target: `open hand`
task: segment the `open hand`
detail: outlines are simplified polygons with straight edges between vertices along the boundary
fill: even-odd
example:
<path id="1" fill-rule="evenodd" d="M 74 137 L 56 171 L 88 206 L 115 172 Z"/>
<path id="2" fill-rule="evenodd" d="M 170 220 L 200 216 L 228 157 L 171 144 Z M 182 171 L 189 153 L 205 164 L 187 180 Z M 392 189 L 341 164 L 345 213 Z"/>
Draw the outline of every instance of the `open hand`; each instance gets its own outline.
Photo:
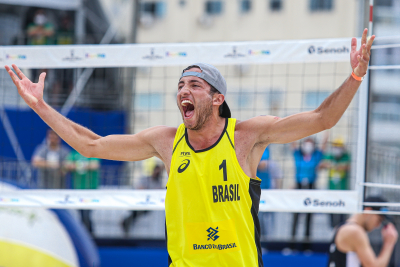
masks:
<path id="1" fill-rule="evenodd" d="M 359 50 L 357 50 L 357 40 L 356 38 L 352 38 L 351 44 L 350 61 L 354 74 L 355 74 L 359 77 L 363 77 L 366 73 L 368 68 L 368 63 L 370 59 L 370 52 L 372 44 L 375 38 L 375 35 L 371 36 L 367 42 L 367 37 L 368 29 L 364 29 L 361 41 L 361 46 Z"/>
<path id="2" fill-rule="evenodd" d="M 46 74 L 44 72 L 40 74 L 38 83 L 34 83 L 29 80 L 15 64 L 11 65 L 17 74 L 17 75 L 11 70 L 9 66 L 5 66 L 5 68 L 12 79 L 18 90 L 18 92 L 27 104 L 33 109 L 36 107 L 39 102 L 43 101 L 44 82 Z"/>

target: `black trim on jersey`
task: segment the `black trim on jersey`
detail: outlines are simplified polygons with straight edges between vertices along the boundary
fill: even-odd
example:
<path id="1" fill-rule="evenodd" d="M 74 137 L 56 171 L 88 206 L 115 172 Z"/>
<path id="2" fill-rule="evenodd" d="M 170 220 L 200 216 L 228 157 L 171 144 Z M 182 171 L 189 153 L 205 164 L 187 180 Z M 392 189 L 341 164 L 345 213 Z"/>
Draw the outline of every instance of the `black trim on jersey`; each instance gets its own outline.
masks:
<path id="1" fill-rule="evenodd" d="M 168 240 L 167 233 L 166 218 L 165 221 L 165 234 L 166 244 L 168 256 L 168 265 L 169 267 L 172 263 L 172 260 L 169 254 L 168 249 Z"/>
<path id="2" fill-rule="evenodd" d="M 186 134 L 182 135 L 182 136 L 178 141 L 175 146 L 173 150 L 172 154 L 173 156 L 174 152 L 176 149 L 179 143 L 185 135 Z"/>
<path id="3" fill-rule="evenodd" d="M 260 234 L 260 225 L 258 217 L 260 199 L 261 193 L 261 189 L 260 187 L 261 181 L 250 179 L 249 186 L 249 194 L 252 200 L 251 214 L 252 214 L 254 225 L 254 234 L 255 242 L 257 250 L 258 258 L 258 267 L 263 267 L 262 253 L 261 249 Z"/>
<path id="4" fill-rule="evenodd" d="M 185 136 L 186 142 L 191 149 L 196 153 L 203 152 L 207 151 L 213 148 L 219 143 L 223 136 L 226 131 L 228 124 L 228 118 L 226 118 L 225 126 L 219 138 L 214 144 L 207 148 L 200 150 L 195 150 L 191 145 L 189 142 L 187 130 L 187 128 L 185 128 Z"/>
<path id="5" fill-rule="evenodd" d="M 235 151 L 235 148 L 228 133 L 226 130 L 226 133 L 231 145 Z"/>
<path id="6" fill-rule="evenodd" d="M 352 224 L 355 222 L 344 222 L 335 227 L 335 232 L 329 247 L 329 254 L 327 265 L 327 267 L 330 267 L 333 262 L 335 267 L 347 267 L 348 265 L 347 258 L 347 253 L 341 251 L 337 248 L 335 240 L 338 232 L 341 227 L 347 224 Z M 356 267 L 362 267 L 362 265 L 360 265 Z M 355 267 L 353 266 L 348 266 L 350 267 Z"/>

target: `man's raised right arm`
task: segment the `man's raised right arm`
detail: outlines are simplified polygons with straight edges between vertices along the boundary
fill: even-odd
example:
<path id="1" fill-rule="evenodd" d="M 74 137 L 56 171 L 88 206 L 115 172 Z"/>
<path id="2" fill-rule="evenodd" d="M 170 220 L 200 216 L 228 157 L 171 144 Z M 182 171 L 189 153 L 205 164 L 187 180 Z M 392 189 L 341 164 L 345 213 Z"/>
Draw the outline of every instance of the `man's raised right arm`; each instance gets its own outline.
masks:
<path id="1" fill-rule="evenodd" d="M 43 93 L 45 74 L 41 72 L 38 83 L 32 83 L 21 71 L 16 65 L 12 65 L 17 75 L 7 66 L 5 67 L 17 88 L 19 93 L 24 100 L 43 120 L 47 124 L 66 142 L 77 151 L 84 156 L 123 161 L 134 161 L 141 160 L 155 156 L 161 157 L 155 147 L 155 142 L 164 136 L 165 131 L 170 127 L 161 126 L 153 127 L 134 135 L 113 135 L 102 137 L 82 126 L 73 122 L 59 113 L 43 101 Z"/>

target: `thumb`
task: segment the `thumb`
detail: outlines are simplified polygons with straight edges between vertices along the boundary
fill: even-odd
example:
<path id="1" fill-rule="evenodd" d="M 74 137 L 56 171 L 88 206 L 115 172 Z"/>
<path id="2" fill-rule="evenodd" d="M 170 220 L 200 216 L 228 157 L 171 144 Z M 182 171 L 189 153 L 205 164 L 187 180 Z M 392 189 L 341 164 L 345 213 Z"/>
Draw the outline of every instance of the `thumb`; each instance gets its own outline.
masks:
<path id="1" fill-rule="evenodd" d="M 38 85 L 39 84 L 41 85 L 44 86 L 45 76 L 46 78 L 46 73 L 44 72 L 42 72 L 39 77 Z"/>

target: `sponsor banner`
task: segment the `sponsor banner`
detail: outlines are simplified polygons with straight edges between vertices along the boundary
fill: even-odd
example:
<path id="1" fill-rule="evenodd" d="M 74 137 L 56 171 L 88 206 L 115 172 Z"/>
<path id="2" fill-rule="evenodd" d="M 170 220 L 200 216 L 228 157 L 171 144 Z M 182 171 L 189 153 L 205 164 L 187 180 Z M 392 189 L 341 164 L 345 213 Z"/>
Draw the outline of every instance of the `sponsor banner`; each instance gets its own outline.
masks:
<path id="1" fill-rule="evenodd" d="M 241 42 L 205 43 L 169 44 L 130 44 L 108 45 L 74 45 L 52 46 L 4 46 L 0 48 L 0 61 L 5 65 L 16 64 L 23 68 L 75 68 L 98 67 L 125 67 L 186 65 L 198 62 L 205 62 L 216 65 L 259 64 L 317 62 L 349 62 L 350 48 L 351 39 L 340 39 L 299 40 L 281 41 Z"/>
<path id="2" fill-rule="evenodd" d="M 166 190 L 18 190 L 11 192 L 0 192 L 0 207 L 35 207 L 73 209 L 121 209 L 144 210 L 165 210 L 165 202 Z M 260 201 L 260 211 L 291 212 L 332 213 L 353 213 L 357 212 L 358 202 L 357 191 L 342 190 L 263 190 Z"/>
<path id="3" fill-rule="evenodd" d="M 357 191 L 347 190 L 262 190 L 262 193 L 260 201 L 260 211 L 288 212 L 315 213 L 336 213 L 351 214 L 357 212 L 358 202 L 358 195 Z"/>
<path id="4" fill-rule="evenodd" d="M 123 209 L 146 210 L 165 210 L 165 200 L 166 190 L 120 190 L 116 191 L 112 190 L 18 190 L 13 192 L 0 192 L 0 207 L 11 207 L 15 206 L 26 207 L 56 208 L 69 209 Z"/>

